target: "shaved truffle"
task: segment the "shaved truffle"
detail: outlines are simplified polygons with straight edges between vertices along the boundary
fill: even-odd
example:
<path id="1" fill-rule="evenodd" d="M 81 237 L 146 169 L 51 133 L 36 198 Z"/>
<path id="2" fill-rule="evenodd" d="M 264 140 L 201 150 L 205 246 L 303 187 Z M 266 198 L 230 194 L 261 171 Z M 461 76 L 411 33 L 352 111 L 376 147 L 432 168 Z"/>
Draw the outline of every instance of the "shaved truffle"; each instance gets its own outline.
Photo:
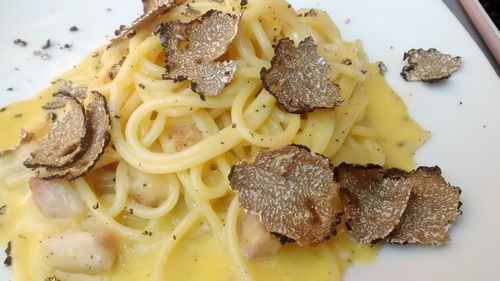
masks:
<path id="1" fill-rule="evenodd" d="M 4 150 L 0 150 L 0 156 L 2 156 L 6 154 L 14 151 L 20 146 L 24 143 L 29 142 L 33 136 L 33 133 L 29 132 L 28 133 L 25 129 L 21 128 L 19 134 L 19 139 L 18 143 L 14 145 L 9 148 Z"/>
<path id="2" fill-rule="evenodd" d="M 74 97 L 80 100 L 84 100 L 87 96 L 87 87 L 79 87 L 75 86 L 73 82 L 70 80 L 58 79 L 54 81 L 53 80 L 52 84 L 58 84 L 60 87 L 60 92 L 66 92 L 73 96 Z"/>
<path id="3" fill-rule="evenodd" d="M 280 40 L 274 48 L 276 54 L 273 58 L 271 64 L 271 68 L 267 70 L 263 67 L 260 73 L 263 84 L 266 90 L 273 95 L 287 112 L 294 113 L 303 113 L 312 111 L 317 108 L 333 108 L 342 102 L 338 85 L 332 83 L 329 79 L 330 67 L 324 58 L 318 56 L 317 51 L 317 47 L 312 37 L 308 37 L 296 47 L 291 39 L 286 38 Z"/>
<path id="4" fill-rule="evenodd" d="M 410 174 L 408 179 L 412 187 L 411 195 L 406 209 L 404 213 L 400 224 L 387 239 L 389 242 L 401 244 L 412 243 L 432 244 L 438 246 L 450 240 L 448 231 L 452 224 L 461 213 L 460 208 L 461 204 L 460 199 L 460 189 L 448 184 L 441 175 L 441 170 L 437 167 L 420 167 Z"/>
<path id="5" fill-rule="evenodd" d="M 47 180 L 58 178 L 63 178 L 69 180 L 73 180 L 87 173 L 97 162 L 103 153 L 110 140 L 110 134 L 111 122 L 105 98 L 100 93 L 93 91 L 94 100 L 89 105 L 86 112 L 90 122 L 89 135 L 89 144 L 86 150 L 80 157 L 65 167 L 59 168 L 55 168 L 37 169 L 37 176 Z"/>
<path id="6" fill-rule="evenodd" d="M 401 75 L 406 81 L 420 81 L 433 83 L 439 81 L 449 78 L 453 72 L 455 72 L 461 65 L 462 61 L 461 57 L 453 57 L 448 54 L 444 54 L 433 48 L 427 50 L 419 49 L 412 49 L 405 53 L 403 59 L 406 60 L 407 65 L 404 66 Z"/>
<path id="7" fill-rule="evenodd" d="M 375 165 L 362 166 L 358 165 L 343 164 L 335 168 L 335 175 L 343 191 L 346 205 L 345 210 L 346 227 L 355 240 L 361 243 L 372 243 L 383 239 L 392 232 L 399 222 L 408 203 L 410 195 L 411 187 L 410 182 L 406 179 L 405 172 L 397 169 L 385 170 L 382 167 Z"/>
<path id="8" fill-rule="evenodd" d="M 51 132 L 43 139 L 40 147 L 31 153 L 31 157 L 24 162 L 25 166 L 30 168 L 43 167 L 62 167 L 72 162 L 84 152 L 86 148 L 86 142 L 88 138 L 88 131 L 89 123 L 84 111 L 83 105 L 74 97 L 67 92 L 57 92 L 54 96 L 66 102 L 70 108 L 63 120 L 55 123 L 52 126 Z"/>
<path id="9" fill-rule="evenodd" d="M 229 175 L 231 189 L 238 193 L 241 206 L 250 213 L 257 215 L 268 231 L 294 240 L 300 245 L 316 245 L 335 234 L 336 226 L 340 221 L 343 208 L 338 185 L 335 181 L 330 165 L 329 159 L 310 151 L 307 147 L 295 145 L 288 145 L 280 148 L 258 153 L 253 162 L 241 162 L 234 165 Z"/>
<path id="10" fill-rule="evenodd" d="M 184 23 L 176 21 L 160 25 L 157 32 L 160 37 L 165 53 L 166 65 L 167 72 L 164 76 L 164 79 L 171 79 L 177 82 L 187 80 L 191 81 L 191 87 L 193 91 L 199 94 L 202 99 L 206 96 L 215 96 L 219 94 L 227 83 L 231 81 L 236 69 L 236 62 L 232 61 L 214 61 L 225 53 L 228 47 L 235 37 L 237 33 L 240 16 L 225 14 L 219 11 L 211 10 L 194 20 L 188 23 Z"/>
<path id="11" fill-rule="evenodd" d="M 135 35 L 137 30 L 155 20 L 159 16 L 163 14 L 172 8 L 180 4 L 186 0 L 142 0 L 143 4 L 143 14 L 138 18 L 128 27 L 122 25 L 119 29 L 115 31 L 115 36 L 118 36 L 111 42 L 115 42 L 127 38 L 131 38 Z"/>
<path id="12" fill-rule="evenodd" d="M 43 109 L 48 110 L 52 110 L 62 108 L 64 107 L 66 103 L 64 100 L 57 97 L 54 98 L 54 99 L 48 102 L 42 106 Z"/>

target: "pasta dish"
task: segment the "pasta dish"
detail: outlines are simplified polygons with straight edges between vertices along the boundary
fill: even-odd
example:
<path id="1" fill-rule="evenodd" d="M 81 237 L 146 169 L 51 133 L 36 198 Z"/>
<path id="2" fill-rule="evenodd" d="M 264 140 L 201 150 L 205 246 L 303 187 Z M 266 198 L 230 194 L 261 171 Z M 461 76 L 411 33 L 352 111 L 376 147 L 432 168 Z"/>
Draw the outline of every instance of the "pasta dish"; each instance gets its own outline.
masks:
<path id="1" fill-rule="evenodd" d="M 189 1 L 144 1 L 145 16 L 106 45 L 97 50 L 72 69 L 55 79 L 34 98 L 7 106 L 0 113 L 0 149 L 16 148 L 0 155 L 0 242 L 9 244 L 14 280 L 332 280 L 341 280 L 343 271 L 353 263 L 367 263 L 375 257 L 379 244 L 362 243 L 350 236 L 348 227 L 338 220 L 335 234 L 325 241 L 309 242 L 271 229 L 242 203 L 245 193 L 235 186 L 238 163 L 258 158 L 263 152 L 294 144 L 297 149 L 307 148 L 312 155 L 324 155 L 332 167 L 345 163 L 377 165 L 409 171 L 415 168 L 414 153 L 430 135 L 411 119 L 402 100 L 386 83 L 380 65 L 369 61 L 360 41 L 348 42 L 342 39 L 339 29 L 326 13 L 318 9 L 296 10 L 284 0 L 263 0 L 235 1 L 195 0 Z M 336 94 L 334 103 L 303 108 L 303 101 L 287 105 L 282 101 L 294 99 L 276 94 L 302 73 L 272 73 L 279 63 L 302 64 L 312 56 L 311 65 L 320 65 L 313 77 L 324 77 L 325 88 Z M 80 134 L 72 150 L 68 152 L 69 143 L 76 139 L 75 134 Z M 314 55 L 293 56 L 302 50 Z M 74 124 L 87 123 L 84 131 Z M 279 51 L 288 56 L 280 62 Z M 280 85 L 271 84 L 281 76 Z M 24 141 L 20 130 L 30 137 Z M 69 124 L 63 129 L 56 124 Z M 193 50 L 198 42 L 201 50 Z"/>

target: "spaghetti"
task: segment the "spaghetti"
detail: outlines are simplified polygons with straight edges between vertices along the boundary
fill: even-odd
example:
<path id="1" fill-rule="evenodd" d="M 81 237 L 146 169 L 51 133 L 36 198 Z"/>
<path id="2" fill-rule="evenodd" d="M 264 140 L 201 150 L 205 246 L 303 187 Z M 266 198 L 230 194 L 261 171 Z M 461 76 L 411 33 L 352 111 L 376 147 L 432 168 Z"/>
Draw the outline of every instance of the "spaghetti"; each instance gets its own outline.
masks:
<path id="1" fill-rule="evenodd" d="M 99 50 L 59 78 L 106 95 L 112 119 L 111 144 L 92 172 L 72 183 L 88 210 L 86 216 L 70 222 L 44 219 L 30 199 L 27 182 L 32 173 L 21 165 L 29 149 L 21 149 L 0 159 L 0 205 L 6 204 L 10 210 L 0 218 L 0 224 L 9 226 L 0 235 L 2 241 L 13 240 L 14 280 L 40 280 L 53 275 L 63 280 L 269 280 L 331 280 L 340 280 L 343 270 L 352 262 L 366 262 L 374 256 L 377 249 L 352 242 L 340 228 L 338 235 L 316 247 L 302 247 L 292 244 L 285 245 L 274 255 L 253 261 L 247 260 L 242 253 L 239 235 L 239 218 L 241 214 L 237 199 L 229 189 L 228 174 L 232 164 L 240 160 L 253 158 L 258 151 L 291 143 L 301 144 L 332 159 L 335 164 L 343 162 L 368 163 L 411 169 L 414 165 L 412 155 L 427 137 L 427 133 L 409 118 L 402 102 L 386 84 L 376 65 L 369 63 L 359 41 L 344 42 L 338 29 L 325 12 L 318 10 L 295 10 L 282 0 L 250 0 L 242 12 L 238 34 L 224 57 L 237 62 L 237 69 L 232 81 L 219 96 L 202 99 L 190 89 L 189 83 L 161 79 L 165 72 L 163 51 L 159 38 L 151 33 L 157 24 L 174 20 L 190 21 L 194 16 L 185 14 L 186 5 L 181 5 L 162 15 L 133 37 Z M 263 89 L 259 74 L 262 67 L 269 68 L 274 53 L 273 46 L 277 39 L 287 37 L 297 43 L 310 36 L 316 41 L 319 53 L 331 67 L 330 79 L 340 86 L 343 103 L 335 109 L 319 109 L 303 115 L 287 113 L 278 106 L 275 98 Z M 91 275 L 56 271 L 43 263 L 44 254 L 38 242 L 55 233 L 71 229 L 90 230 L 105 229 L 117 237 L 119 248 L 118 264 L 111 270 Z M 22 125 L 27 129 L 44 131 L 41 109 L 32 110 L 49 99 L 50 94 L 62 86 L 59 80 L 42 92 L 39 99 L 14 105 L 26 112 L 34 111 L 31 121 Z M 188 4 L 202 13 L 212 9 L 231 11 L 231 0 L 222 3 L 198 0 Z M 5 125 L 12 120 L 0 114 L 0 126 L 7 136 L 0 144 L 7 147 L 21 124 Z M 109 70 L 125 56 L 114 79 L 110 79 Z"/>

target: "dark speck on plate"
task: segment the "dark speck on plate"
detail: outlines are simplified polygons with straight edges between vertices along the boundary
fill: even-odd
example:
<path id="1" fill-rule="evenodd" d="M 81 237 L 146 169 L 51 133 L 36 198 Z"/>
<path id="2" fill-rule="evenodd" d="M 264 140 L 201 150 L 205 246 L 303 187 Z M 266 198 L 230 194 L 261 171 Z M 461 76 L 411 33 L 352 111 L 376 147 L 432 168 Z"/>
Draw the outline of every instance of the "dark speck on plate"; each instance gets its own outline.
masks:
<path id="1" fill-rule="evenodd" d="M 26 47 L 28 43 L 25 41 L 19 38 L 18 38 L 14 40 L 13 43 L 13 44 L 17 45 L 21 47 Z"/>
<path id="2" fill-rule="evenodd" d="M 41 48 L 44 50 L 50 48 L 52 45 L 52 43 L 50 39 L 47 39 L 44 45 L 43 44 Z"/>

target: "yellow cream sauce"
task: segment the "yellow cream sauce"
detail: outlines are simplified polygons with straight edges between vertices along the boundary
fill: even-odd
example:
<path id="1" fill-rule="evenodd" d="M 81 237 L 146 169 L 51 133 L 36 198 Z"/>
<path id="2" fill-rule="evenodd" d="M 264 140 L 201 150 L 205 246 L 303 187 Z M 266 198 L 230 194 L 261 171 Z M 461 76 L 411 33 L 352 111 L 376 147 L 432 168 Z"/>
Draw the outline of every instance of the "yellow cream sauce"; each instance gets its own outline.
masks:
<path id="1" fill-rule="evenodd" d="M 120 251 L 118 263 L 112 271 L 97 276 L 59 272 L 54 272 L 44 264 L 44 256 L 39 241 L 57 230 L 77 226 L 80 222 L 67 222 L 51 221 L 40 214 L 30 196 L 30 191 L 26 180 L 16 181 L 15 173 L 26 174 L 30 170 L 12 171 L 1 170 L 8 164 L 15 162 L 22 162 L 30 149 L 28 144 L 14 152 L 0 158 L 0 190 L 0 206 L 7 205 L 5 214 L 0 216 L 0 244 L 5 247 L 8 241 L 12 241 L 13 270 L 16 281 L 26 281 L 41 280 L 55 274 L 62 280 L 118 280 L 123 281 L 152 280 L 152 270 L 161 246 L 158 239 L 152 239 L 150 243 L 141 243 L 124 240 L 119 241 Z M 341 148 L 334 158 L 334 162 L 347 161 L 358 163 L 365 163 L 381 150 L 386 157 L 378 162 L 388 167 L 397 167 L 409 170 L 414 167 L 413 153 L 428 137 L 428 133 L 424 130 L 409 117 L 404 103 L 387 84 L 379 73 L 376 65 L 369 65 L 367 81 L 363 84 L 369 99 L 363 122 L 368 126 L 378 130 L 378 146 L 371 145 L 359 151 L 351 151 L 347 148 Z M 292 244 L 287 244 L 275 255 L 255 261 L 247 261 L 249 272 L 254 280 L 297 281 L 307 276 L 307 280 L 334 280 L 352 263 L 367 263 L 375 257 L 378 246 L 363 246 L 349 240 L 341 228 L 338 235 L 316 247 L 302 247 Z M 177 244 L 164 266 L 165 276 L 171 281 L 190 280 L 237 280 L 231 269 L 232 262 L 224 247 L 213 233 L 200 227 L 192 230 Z M 44 121 L 45 113 L 40 107 L 50 99 L 51 90 L 46 90 L 33 99 L 19 102 L 8 106 L 0 114 L 0 149 L 7 148 L 17 143 L 20 128 L 35 132 L 38 138 L 48 130 L 48 122 Z M 36 272 L 45 272 L 46 276 L 33 276 Z M 9 186 L 18 186 L 9 189 L 5 183 L 8 174 Z M 348 138 L 356 142 L 356 136 L 349 134 Z"/>

